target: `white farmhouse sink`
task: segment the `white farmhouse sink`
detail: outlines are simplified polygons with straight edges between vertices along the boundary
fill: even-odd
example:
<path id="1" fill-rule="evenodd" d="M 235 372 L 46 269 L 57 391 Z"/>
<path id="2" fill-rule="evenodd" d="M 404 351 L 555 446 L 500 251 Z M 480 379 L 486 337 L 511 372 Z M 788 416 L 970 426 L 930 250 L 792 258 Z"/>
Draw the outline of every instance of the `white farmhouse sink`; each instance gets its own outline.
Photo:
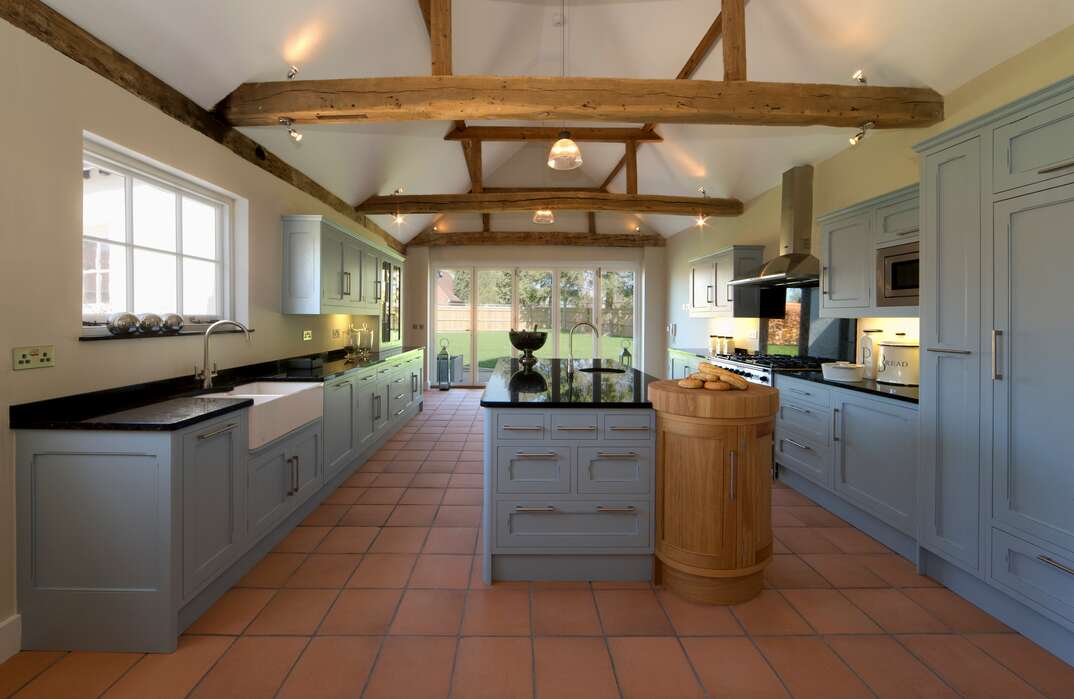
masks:
<path id="1" fill-rule="evenodd" d="M 206 395 L 207 398 L 246 398 L 254 400 L 254 404 L 249 410 L 249 449 L 254 450 L 314 420 L 321 418 L 323 414 L 323 382 L 256 382 L 237 386 L 231 391 Z"/>

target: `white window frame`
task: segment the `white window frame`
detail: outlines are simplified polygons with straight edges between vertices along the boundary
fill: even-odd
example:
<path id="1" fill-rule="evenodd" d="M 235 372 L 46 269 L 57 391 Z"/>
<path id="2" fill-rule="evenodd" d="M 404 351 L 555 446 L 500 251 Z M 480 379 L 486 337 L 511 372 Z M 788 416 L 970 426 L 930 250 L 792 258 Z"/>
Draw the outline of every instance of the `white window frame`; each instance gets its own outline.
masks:
<path id="1" fill-rule="evenodd" d="M 126 255 L 127 288 L 126 309 L 133 310 L 134 292 L 134 270 L 133 255 L 135 250 L 143 250 L 175 256 L 176 265 L 176 292 L 177 312 L 184 317 L 184 329 L 199 330 L 222 318 L 235 317 L 234 221 L 236 201 L 209 189 L 176 171 L 170 172 L 132 155 L 87 138 L 83 142 L 82 162 L 115 172 L 125 178 L 125 223 L 124 240 L 117 241 L 81 234 L 79 240 L 111 244 L 121 247 Z M 133 238 L 133 194 L 134 178 L 176 194 L 176 246 L 174 252 L 135 244 Z M 183 313 L 183 273 L 182 264 L 184 257 L 217 264 L 217 284 L 220 291 L 220 308 L 217 314 L 189 316 Z M 214 207 L 217 213 L 217 260 L 212 260 L 196 255 L 184 254 L 182 246 L 182 202 L 183 196 Z M 94 318 L 88 322 L 86 316 L 82 316 L 81 332 L 82 336 L 99 336 L 108 334 L 104 318 Z M 82 287 L 80 283 L 80 304 Z"/>
<path id="2" fill-rule="evenodd" d="M 550 339 L 554 356 L 565 358 L 568 348 L 559 346 L 559 327 L 561 315 L 559 274 L 563 271 L 589 271 L 594 272 L 593 305 L 589 321 L 600 328 L 602 273 L 608 271 L 628 271 L 634 274 L 633 316 L 634 368 L 643 367 L 644 342 L 640 313 L 642 286 L 641 282 L 642 270 L 640 265 L 630 262 L 618 262 L 590 265 L 582 263 L 548 265 L 539 263 L 523 266 L 490 263 L 474 264 L 462 264 L 443 262 L 431 266 L 429 286 L 429 330 L 428 343 L 431 357 L 440 351 L 436 343 L 436 278 L 439 271 L 464 269 L 470 271 L 472 290 L 470 305 L 470 349 L 471 360 L 469 383 L 460 386 L 481 386 L 477 381 L 479 374 L 476 352 L 477 335 L 476 328 L 477 316 L 476 287 L 477 273 L 482 270 L 512 271 L 512 325 L 519 328 L 519 272 L 524 270 L 531 271 L 550 271 L 553 275 L 552 298 L 552 330 Z M 576 347 L 580 357 L 592 356 L 597 350 L 595 337 L 588 333 L 592 343 L 588 351 L 582 346 Z M 517 356 L 517 351 L 512 349 L 512 356 Z"/>

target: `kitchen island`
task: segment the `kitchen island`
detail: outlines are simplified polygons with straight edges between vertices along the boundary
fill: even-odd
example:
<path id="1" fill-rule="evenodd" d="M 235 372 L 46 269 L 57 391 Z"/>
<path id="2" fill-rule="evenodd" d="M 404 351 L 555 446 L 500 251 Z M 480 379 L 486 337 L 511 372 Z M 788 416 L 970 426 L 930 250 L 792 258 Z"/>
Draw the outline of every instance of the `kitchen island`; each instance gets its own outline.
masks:
<path id="1" fill-rule="evenodd" d="M 532 370 L 525 371 L 516 358 L 499 359 L 480 402 L 485 410 L 484 449 L 484 580 L 650 580 L 653 574 L 655 415 L 646 390 L 657 378 L 608 360 L 541 359 Z"/>

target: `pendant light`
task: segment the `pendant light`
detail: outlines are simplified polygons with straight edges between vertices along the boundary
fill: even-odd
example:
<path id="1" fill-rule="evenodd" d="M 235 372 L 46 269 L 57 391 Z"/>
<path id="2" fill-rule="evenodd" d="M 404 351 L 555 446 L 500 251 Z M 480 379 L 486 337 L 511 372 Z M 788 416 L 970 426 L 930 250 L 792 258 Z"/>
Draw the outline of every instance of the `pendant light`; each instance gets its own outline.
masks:
<path id="1" fill-rule="evenodd" d="M 554 214 L 551 210 L 545 209 L 541 209 L 534 212 L 533 223 L 538 224 L 553 224 L 555 221 Z"/>
<path id="2" fill-rule="evenodd" d="M 564 130 L 559 133 L 559 138 L 551 147 L 547 162 L 548 166 L 553 170 L 562 171 L 574 170 L 582 166 L 583 161 L 579 146 L 571 139 L 569 130 Z M 566 78 L 567 52 L 567 33 L 566 0 L 562 0 L 560 20 L 562 28 L 562 76 Z"/>

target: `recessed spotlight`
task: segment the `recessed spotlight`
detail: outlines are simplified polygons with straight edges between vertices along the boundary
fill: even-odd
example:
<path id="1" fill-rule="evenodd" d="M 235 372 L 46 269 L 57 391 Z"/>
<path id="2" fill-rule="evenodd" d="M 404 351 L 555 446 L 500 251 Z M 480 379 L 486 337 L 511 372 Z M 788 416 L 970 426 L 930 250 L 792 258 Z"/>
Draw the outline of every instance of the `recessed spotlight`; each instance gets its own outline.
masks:
<path id="1" fill-rule="evenodd" d="M 532 219 L 535 224 L 553 224 L 555 220 L 553 211 L 546 209 L 542 209 L 540 210 L 536 210 Z"/>
<path id="2" fill-rule="evenodd" d="M 851 75 L 851 79 L 861 84 L 867 84 L 868 81 L 863 69 L 858 69 Z"/>
<path id="3" fill-rule="evenodd" d="M 849 138 L 849 145 L 856 146 L 866 138 L 868 130 L 874 128 L 875 124 L 872 122 L 867 122 L 862 125 L 860 130 L 854 135 Z"/>
<path id="4" fill-rule="evenodd" d="M 293 120 L 288 117 L 280 117 L 279 122 L 282 126 L 286 127 L 290 138 L 297 143 L 301 141 L 304 135 L 293 127 Z"/>
<path id="5" fill-rule="evenodd" d="M 299 72 L 299 68 L 293 64 L 289 65 L 286 77 L 287 77 L 287 80 L 292 80 L 296 77 Z"/>

